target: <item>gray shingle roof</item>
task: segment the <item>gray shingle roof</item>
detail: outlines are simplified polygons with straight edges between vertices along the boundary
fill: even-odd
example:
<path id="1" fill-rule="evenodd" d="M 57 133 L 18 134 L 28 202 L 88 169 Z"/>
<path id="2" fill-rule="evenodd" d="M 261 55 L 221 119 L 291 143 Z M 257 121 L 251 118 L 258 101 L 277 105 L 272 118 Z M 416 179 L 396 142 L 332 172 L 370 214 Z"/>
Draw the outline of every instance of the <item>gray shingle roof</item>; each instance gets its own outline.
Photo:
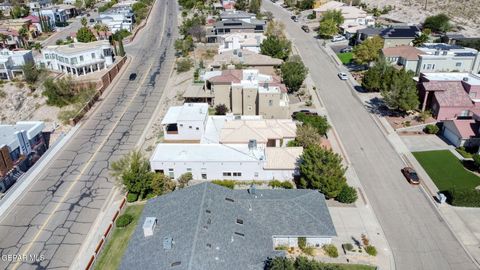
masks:
<path id="1" fill-rule="evenodd" d="M 272 236 L 307 236 L 328 237 L 335 236 L 336 232 L 322 194 L 312 190 L 256 190 L 255 195 L 249 193 L 245 190 L 231 190 L 209 183 L 203 183 L 152 199 L 146 205 L 123 258 L 120 269 L 185 269 L 194 270 L 207 269 L 211 270 L 222 269 L 234 270 L 263 269 L 265 260 L 269 257 L 280 256 L 284 253 L 274 250 Z M 147 217 L 156 217 L 158 221 L 153 236 L 144 238 L 142 225 Z M 164 251 L 162 243 L 165 237 L 173 237 L 173 249 Z M 243 224 L 238 224 L 237 219 L 241 220 Z M 180 265 L 172 267 L 178 261 Z"/>

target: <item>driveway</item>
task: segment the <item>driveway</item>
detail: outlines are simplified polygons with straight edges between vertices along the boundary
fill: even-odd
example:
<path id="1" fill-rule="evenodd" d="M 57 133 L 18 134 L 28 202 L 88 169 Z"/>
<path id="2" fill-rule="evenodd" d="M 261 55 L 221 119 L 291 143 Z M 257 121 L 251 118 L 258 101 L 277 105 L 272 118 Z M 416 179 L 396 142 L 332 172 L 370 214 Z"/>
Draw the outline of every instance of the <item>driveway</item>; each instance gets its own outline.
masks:
<path id="1" fill-rule="evenodd" d="M 440 150 L 445 150 L 454 149 L 455 147 L 449 144 L 442 138 L 436 135 L 404 135 L 400 136 L 402 140 L 411 152 L 425 151 Z"/>

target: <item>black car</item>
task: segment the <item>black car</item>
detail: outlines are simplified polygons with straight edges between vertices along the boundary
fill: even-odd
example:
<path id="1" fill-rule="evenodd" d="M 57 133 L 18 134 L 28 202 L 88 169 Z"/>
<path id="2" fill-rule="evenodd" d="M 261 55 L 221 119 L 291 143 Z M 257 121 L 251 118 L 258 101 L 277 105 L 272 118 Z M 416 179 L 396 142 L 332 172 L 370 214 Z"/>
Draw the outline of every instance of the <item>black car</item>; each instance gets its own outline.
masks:
<path id="1" fill-rule="evenodd" d="M 89 21 L 90 23 L 94 23 L 95 21 L 92 17 Z"/>
<path id="2" fill-rule="evenodd" d="M 131 73 L 129 77 L 130 82 L 131 81 L 134 81 L 136 79 L 137 75 L 136 73 Z"/>
<path id="3" fill-rule="evenodd" d="M 310 31 L 309 27 L 307 25 L 303 25 L 302 24 L 301 29 L 307 33 L 311 32 Z"/>

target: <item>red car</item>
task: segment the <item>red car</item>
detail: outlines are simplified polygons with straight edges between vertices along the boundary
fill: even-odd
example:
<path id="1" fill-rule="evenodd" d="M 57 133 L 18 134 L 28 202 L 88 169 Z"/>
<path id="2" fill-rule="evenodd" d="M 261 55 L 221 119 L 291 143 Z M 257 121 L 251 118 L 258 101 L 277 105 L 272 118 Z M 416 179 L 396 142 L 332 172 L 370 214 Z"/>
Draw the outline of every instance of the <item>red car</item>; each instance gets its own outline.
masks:
<path id="1" fill-rule="evenodd" d="M 415 170 L 413 168 L 409 167 L 406 167 L 401 170 L 403 174 L 409 182 L 411 184 L 417 185 L 420 184 L 420 179 L 417 174 Z"/>

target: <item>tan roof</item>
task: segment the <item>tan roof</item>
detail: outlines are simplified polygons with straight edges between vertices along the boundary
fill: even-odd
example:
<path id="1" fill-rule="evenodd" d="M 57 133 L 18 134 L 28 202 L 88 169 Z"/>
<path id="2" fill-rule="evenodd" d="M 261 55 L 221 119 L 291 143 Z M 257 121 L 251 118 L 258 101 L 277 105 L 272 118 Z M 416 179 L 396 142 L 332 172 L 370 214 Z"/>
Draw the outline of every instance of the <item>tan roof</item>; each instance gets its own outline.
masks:
<path id="1" fill-rule="evenodd" d="M 324 12 L 328 10 L 334 9 L 338 9 L 340 7 L 345 5 L 346 4 L 336 1 L 330 1 L 326 3 L 315 9 L 314 10 L 314 11 L 319 12 Z"/>
<path id="2" fill-rule="evenodd" d="M 268 139 L 272 139 L 295 138 L 296 134 L 296 124 L 290 119 L 256 119 L 254 120 L 239 120 L 227 121 L 224 125 L 220 133 L 219 142 L 224 144 L 231 143 L 248 143 L 249 140 L 254 139 L 259 143 L 267 143 Z"/>
<path id="3" fill-rule="evenodd" d="M 215 67 L 219 67 L 225 64 L 237 64 L 241 63 L 248 66 L 279 66 L 284 62 L 280 59 L 276 59 L 266 55 L 258 54 L 254 52 L 247 50 L 238 50 L 236 51 L 233 50 L 225 52 L 221 54 L 215 55 L 213 63 L 211 65 Z"/>
<path id="4" fill-rule="evenodd" d="M 303 147 L 267 147 L 265 151 L 266 157 L 266 163 L 263 169 L 296 169 L 298 161 L 303 151 Z"/>
<path id="5" fill-rule="evenodd" d="M 423 52 L 415 47 L 406 45 L 403 45 L 395 47 L 381 49 L 384 56 L 389 57 L 401 57 L 408 60 L 418 60 L 418 56 L 419 54 L 423 54 Z"/>

